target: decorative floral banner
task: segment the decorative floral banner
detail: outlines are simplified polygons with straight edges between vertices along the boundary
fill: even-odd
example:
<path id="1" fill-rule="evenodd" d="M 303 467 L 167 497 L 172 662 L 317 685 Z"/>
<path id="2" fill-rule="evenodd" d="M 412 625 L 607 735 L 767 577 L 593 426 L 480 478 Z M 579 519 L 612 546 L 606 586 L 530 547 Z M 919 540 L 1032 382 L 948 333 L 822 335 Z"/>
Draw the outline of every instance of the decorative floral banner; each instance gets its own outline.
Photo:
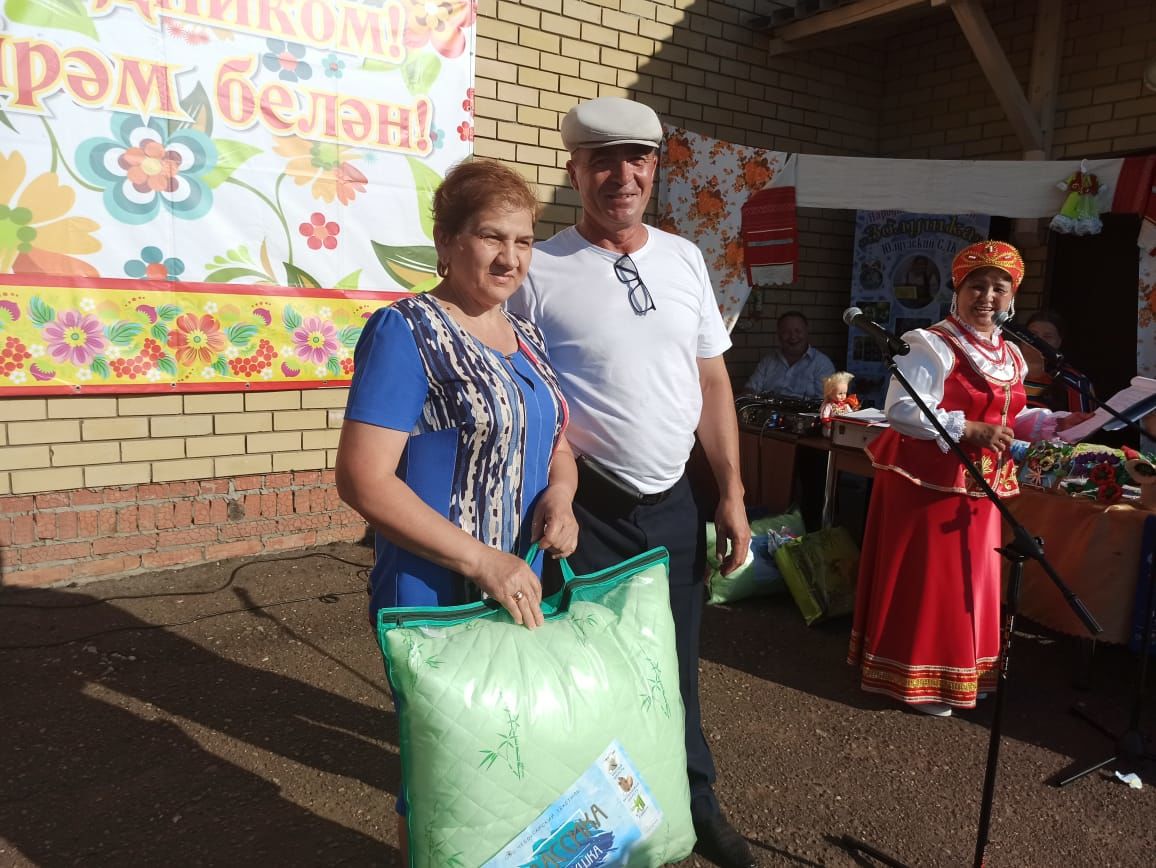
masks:
<path id="1" fill-rule="evenodd" d="M 263 390 L 347 385 L 353 373 L 352 353 L 367 318 L 377 309 L 405 293 L 336 291 L 263 286 L 233 287 L 223 295 L 218 286 L 153 280 L 40 278 L 35 285 L 9 275 L 0 279 L 0 396 L 148 392 Z"/>
<path id="2" fill-rule="evenodd" d="M 0 45 L 0 274 L 10 274 L 0 316 L 0 342 L 44 347 L 47 356 L 10 370 L 11 355 L 0 366 L 0 392 L 141 387 L 112 370 L 115 357 L 60 347 L 69 329 L 82 328 L 92 341 L 122 351 L 121 360 L 160 352 L 145 373 L 183 389 L 235 387 L 249 379 L 227 376 L 210 361 L 183 364 L 173 335 L 197 332 L 213 343 L 197 350 L 252 356 L 259 346 L 242 340 L 251 325 L 277 349 L 290 345 L 264 331 L 283 325 L 283 307 L 296 297 L 280 287 L 314 290 L 317 310 L 297 310 L 303 324 L 322 307 L 352 311 L 362 287 L 383 291 L 421 291 L 436 282 L 430 203 L 445 170 L 471 152 L 474 0 L 303 0 L 298 4 L 277 0 L 6 0 Z M 279 356 L 266 387 L 296 388 L 319 380 L 308 363 L 295 375 L 280 372 L 291 361 Z M 141 297 L 126 308 L 125 278 Z M 197 281 L 175 288 L 170 300 L 163 281 Z M 267 309 L 271 322 L 252 321 L 256 308 Z M 111 370 L 106 379 L 92 360 L 103 357 Z"/>
<path id="3" fill-rule="evenodd" d="M 659 227 L 692 240 L 703 253 L 725 324 L 733 330 L 751 290 L 744 267 L 742 231 L 742 207 L 753 194 L 766 187 L 795 185 L 795 170 L 789 154 L 737 145 L 666 125 L 659 185 Z"/>

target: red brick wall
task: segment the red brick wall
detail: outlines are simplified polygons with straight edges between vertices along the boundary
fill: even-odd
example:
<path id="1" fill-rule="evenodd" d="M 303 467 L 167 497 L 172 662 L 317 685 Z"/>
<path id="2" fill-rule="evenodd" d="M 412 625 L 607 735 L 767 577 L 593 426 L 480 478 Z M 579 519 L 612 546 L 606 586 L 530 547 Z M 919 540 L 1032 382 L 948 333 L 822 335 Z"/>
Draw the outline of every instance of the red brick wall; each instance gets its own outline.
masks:
<path id="1" fill-rule="evenodd" d="M 190 564 L 363 538 L 366 523 L 338 499 L 332 471 L 299 471 L 208 480 L 174 482 L 0 497 L 0 571 L 5 585 L 33 586 L 114 576 L 124 576 Z"/>

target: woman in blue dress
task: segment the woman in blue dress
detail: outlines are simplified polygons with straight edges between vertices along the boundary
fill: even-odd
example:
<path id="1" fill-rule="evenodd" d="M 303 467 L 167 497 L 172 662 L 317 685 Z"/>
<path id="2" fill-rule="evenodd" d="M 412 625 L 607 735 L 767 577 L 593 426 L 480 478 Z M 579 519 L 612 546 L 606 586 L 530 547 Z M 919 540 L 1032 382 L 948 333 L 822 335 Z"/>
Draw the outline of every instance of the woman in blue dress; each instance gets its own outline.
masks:
<path id="1" fill-rule="evenodd" d="M 442 282 L 428 293 L 406 297 L 370 317 L 355 352 L 355 368 L 336 460 L 336 482 L 342 499 L 362 514 L 376 532 L 376 562 L 371 574 L 371 616 L 383 607 L 456 605 L 480 599 L 483 592 L 506 608 L 516 622 L 532 628 L 541 625 L 541 559 L 530 565 L 523 559 L 532 541 L 556 557 L 571 555 L 577 543 L 577 526 L 571 506 L 578 479 L 573 455 L 563 435 L 567 409 L 537 327 L 504 310 L 504 302 L 522 283 L 530 262 L 538 200 L 520 175 L 495 161 L 471 160 L 452 168 L 434 196 L 434 236 Z"/>

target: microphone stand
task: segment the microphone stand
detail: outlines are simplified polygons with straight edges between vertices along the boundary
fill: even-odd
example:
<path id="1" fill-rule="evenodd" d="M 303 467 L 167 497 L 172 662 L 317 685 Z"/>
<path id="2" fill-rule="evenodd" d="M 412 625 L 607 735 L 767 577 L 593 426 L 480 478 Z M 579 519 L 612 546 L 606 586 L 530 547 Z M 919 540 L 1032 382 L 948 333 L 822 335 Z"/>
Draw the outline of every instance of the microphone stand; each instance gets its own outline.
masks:
<path id="1" fill-rule="evenodd" d="M 1001 740 L 1003 713 L 1016 616 L 1018 612 L 1024 562 L 1029 559 L 1036 561 L 1055 585 L 1076 615 L 1093 635 L 1102 633 L 1101 627 L 1079 598 L 1063 581 L 1044 555 L 1042 539 L 1032 536 L 1012 514 L 981 474 L 959 443 L 952 440 L 943 426 L 899 369 L 895 358 L 889 353 L 885 342 L 880 341 L 888 369 L 949 447 L 987 498 L 998 510 L 1012 532 L 1012 540 L 997 550 L 1012 567 L 1002 619 L 1001 653 L 999 658 L 993 718 L 991 726 L 973 864 L 973 868 L 983 868 L 987 849 Z M 907 868 L 904 864 L 852 836 L 844 835 L 841 840 L 845 848 L 853 852 L 862 852 L 894 868 Z"/>

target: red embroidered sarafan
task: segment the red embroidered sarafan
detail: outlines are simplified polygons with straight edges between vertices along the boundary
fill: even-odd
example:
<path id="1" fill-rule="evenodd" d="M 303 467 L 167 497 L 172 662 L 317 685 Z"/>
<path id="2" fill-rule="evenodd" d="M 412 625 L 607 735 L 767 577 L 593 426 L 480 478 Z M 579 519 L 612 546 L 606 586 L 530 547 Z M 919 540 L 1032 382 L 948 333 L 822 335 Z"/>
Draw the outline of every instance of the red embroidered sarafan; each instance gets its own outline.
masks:
<path id="1" fill-rule="evenodd" d="M 953 367 L 945 379 L 944 394 L 938 407 L 948 411 L 962 411 L 968 420 L 1008 426 L 1025 407 L 1026 397 L 1021 382 L 1026 372 L 1018 355 L 1013 353 L 1001 336 L 992 344 L 986 344 L 952 319 L 932 327 L 928 330 L 944 340 L 955 356 Z M 918 485 L 946 492 L 955 492 L 980 497 L 984 495 L 954 453 L 944 453 L 936 441 L 910 437 L 890 428 L 865 448 L 875 467 L 896 472 Z M 992 450 L 964 443 L 963 449 L 998 495 L 1005 498 L 1019 493 L 1015 464 L 1007 452 L 999 455 Z"/>

